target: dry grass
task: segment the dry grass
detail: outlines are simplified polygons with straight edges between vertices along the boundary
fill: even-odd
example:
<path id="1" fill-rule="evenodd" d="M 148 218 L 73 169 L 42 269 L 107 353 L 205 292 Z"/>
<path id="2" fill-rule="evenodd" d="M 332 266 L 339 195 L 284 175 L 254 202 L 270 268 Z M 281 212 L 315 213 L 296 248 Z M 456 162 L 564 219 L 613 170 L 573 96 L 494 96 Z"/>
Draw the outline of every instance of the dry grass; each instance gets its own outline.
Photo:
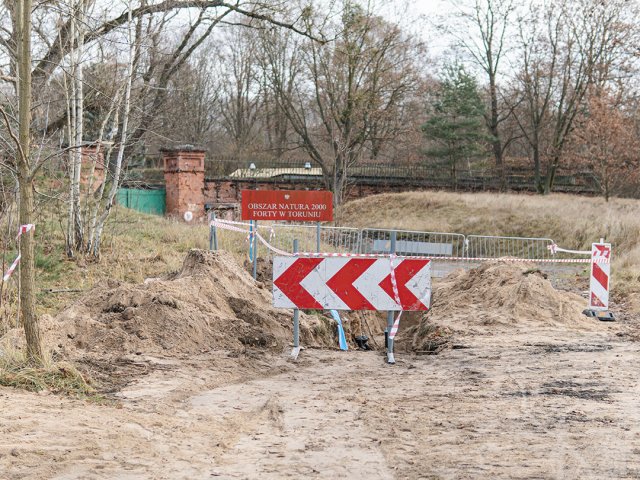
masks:
<path id="1" fill-rule="evenodd" d="M 86 398 L 93 398 L 96 392 L 89 382 L 73 365 L 67 362 L 56 362 L 49 356 L 45 357 L 42 365 L 36 367 L 27 361 L 24 351 L 15 349 L 4 344 L 0 349 L 0 385 L 24 389 L 32 391 L 47 391 L 74 395 Z"/>
<path id="2" fill-rule="evenodd" d="M 108 278 L 140 284 L 145 278 L 161 276 L 180 267 L 187 251 L 191 248 L 208 248 L 208 227 L 204 224 L 191 226 L 177 221 L 140 213 L 121 207 L 115 207 L 106 228 L 99 260 L 87 255 L 68 260 L 64 252 L 64 239 L 59 218 L 53 214 L 37 223 L 36 281 L 38 313 L 55 314 L 86 291 Z M 8 329 L 16 325 L 17 283 L 15 274 L 4 286 L 3 301 L 0 310 L 0 336 Z M 10 251 L 9 257 L 14 257 Z"/>
<path id="3" fill-rule="evenodd" d="M 340 223 L 346 226 L 390 228 L 483 235 L 535 237 L 552 238 L 562 248 L 589 250 L 591 243 L 603 238 L 614 245 L 612 272 L 614 293 L 625 296 L 634 305 L 632 309 L 640 311 L 640 303 L 637 299 L 640 288 L 640 201 L 629 199 L 613 199 L 607 203 L 601 198 L 557 194 L 546 196 L 523 194 L 467 193 L 435 192 L 431 191 L 376 195 L 348 203 L 339 212 Z"/>

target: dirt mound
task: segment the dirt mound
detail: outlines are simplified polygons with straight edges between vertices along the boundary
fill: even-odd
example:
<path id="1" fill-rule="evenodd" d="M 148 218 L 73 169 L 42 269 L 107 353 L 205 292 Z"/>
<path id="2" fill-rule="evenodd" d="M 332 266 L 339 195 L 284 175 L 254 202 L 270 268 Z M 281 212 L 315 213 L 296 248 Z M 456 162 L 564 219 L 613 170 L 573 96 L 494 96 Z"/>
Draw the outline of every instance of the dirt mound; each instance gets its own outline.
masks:
<path id="1" fill-rule="evenodd" d="M 123 354 L 138 353 L 162 355 L 187 355 L 217 349 L 240 350 L 248 346 L 282 351 L 292 340 L 292 311 L 274 309 L 271 305 L 271 294 L 262 283 L 256 283 L 228 253 L 191 250 L 185 259 L 181 270 L 165 278 L 156 279 L 137 285 L 108 281 L 94 289 L 54 318 L 43 318 L 42 325 L 45 343 L 59 353 L 72 358 L 80 354 Z M 304 345 L 328 345 L 334 343 L 325 319 L 301 314 L 301 337 Z"/>
<path id="2" fill-rule="evenodd" d="M 587 330 L 602 327 L 599 323 L 581 314 L 586 307 L 586 300 L 577 294 L 556 290 L 541 271 L 531 264 L 506 262 L 502 263 L 487 263 L 469 271 L 456 271 L 434 286 L 431 311 L 423 317 L 418 325 L 409 332 L 414 350 L 430 350 L 436 340 L 453 332 L 468 333 L 489 333 L 493 331 L 526 328 L 556 327 Z"/>

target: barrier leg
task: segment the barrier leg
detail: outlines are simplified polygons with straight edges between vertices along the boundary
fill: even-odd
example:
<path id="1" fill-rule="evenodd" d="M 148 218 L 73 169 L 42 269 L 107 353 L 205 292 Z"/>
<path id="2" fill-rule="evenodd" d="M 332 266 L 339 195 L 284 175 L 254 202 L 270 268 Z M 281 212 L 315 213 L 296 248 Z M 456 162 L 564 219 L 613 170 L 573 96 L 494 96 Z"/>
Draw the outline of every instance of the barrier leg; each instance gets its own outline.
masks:
<path id="1" fill-rule="evenodd" d="M 213 230 L 212 234 L 213 244 L 213 248 L 216 252 L 218 249 L 217 229 L 215 225 L 212 226 Z M 216 215 L 213 211 L 212 216 L 212 217 L 215 222 L 216 219 Z"/>
<path id="2" fill-rule="evenodd" d="M 257 219 L 254 223 L 253 247 L 253 264 L 252 271 L 253 279 L 256 280 L 257 278 L 257 250 L 258 246 L 257 242 L 258 224 Z"/>
<path id="3" fill-rule="evenodd" d="M 297 359 L 301 349 L 300 345 L 299 336 L 300 331 L 299 318 L 299 309 L 295 308 L 293 314 L 293 349 L 291 353 L 291 357 L 294 361 Z M 293 253 L 298 253 L 298 240 L 294 238 L 293 243 Z"/>

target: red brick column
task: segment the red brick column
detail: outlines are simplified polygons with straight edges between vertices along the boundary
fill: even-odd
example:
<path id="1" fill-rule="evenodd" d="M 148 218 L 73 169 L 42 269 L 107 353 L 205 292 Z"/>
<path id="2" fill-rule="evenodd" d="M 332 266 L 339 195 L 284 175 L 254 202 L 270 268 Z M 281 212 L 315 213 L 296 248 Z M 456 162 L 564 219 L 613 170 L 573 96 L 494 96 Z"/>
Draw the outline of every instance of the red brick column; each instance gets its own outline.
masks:
<path id="1" fill-rule="evenodd" d="M 185 219 L 185 212 L 192 212 L 193 221 L 205 217 L 204 202 L 204 194 L 205 180 L 204 169 L 205 151 L 188 146 L 161 150 L 164 166 L 164 173 L 166 188 L 166 215 Z"/>

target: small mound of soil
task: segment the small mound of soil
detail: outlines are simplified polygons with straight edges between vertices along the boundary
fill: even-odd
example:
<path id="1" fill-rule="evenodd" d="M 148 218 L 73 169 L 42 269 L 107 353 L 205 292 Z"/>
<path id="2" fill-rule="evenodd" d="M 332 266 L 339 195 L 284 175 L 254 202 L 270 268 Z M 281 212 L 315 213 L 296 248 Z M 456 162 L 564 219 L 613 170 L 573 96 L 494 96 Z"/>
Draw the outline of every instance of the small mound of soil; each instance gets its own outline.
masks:
<path id="1" fill-rule="evenodd" d="M 187 355 L 205 352 L 213 349 L 238 350 L 250 347 L 282 351 L 292 340 L 292 311 L 274 309 L 271 305 L 271 294 L 260 282 L 256 283 L 229 253 L 191 250 L 186 257 L 181 270 L 167 277 L 137 285 L 125 284 L 111 281 L 97 287 L 54 318 L 43 318 L 41 322 L 45 344 L 64 356 L 73 358 L 87 354 L 105 355 L 139 353 L 159 355 Z M 301 340 L 307 346 L 327 346 L 335 343 L 328 328 L 320 323 L 330 320 L 301 314 Z"/>
<path id="2" fill-rule="evenodd" d="M 431 349 L 435 339 L 438 343 L 448 333 L 489 333 L 493 331 L 526 328 L 555 327 L 585 330 L 601 328 L 598 322 L 588 318 L 581 313 L 587 306 L 587 300 L 574 293 L 556 290 L 544 274 L 530 264 L 511 262 L 498 263 L 487 263 L 475 269 L 454 272 L 440 282 L 433 290 L 431 310 L 421 319 L 420 324 L 407 332 L 411 338 L 413 351 L 423 351 Z"/>

